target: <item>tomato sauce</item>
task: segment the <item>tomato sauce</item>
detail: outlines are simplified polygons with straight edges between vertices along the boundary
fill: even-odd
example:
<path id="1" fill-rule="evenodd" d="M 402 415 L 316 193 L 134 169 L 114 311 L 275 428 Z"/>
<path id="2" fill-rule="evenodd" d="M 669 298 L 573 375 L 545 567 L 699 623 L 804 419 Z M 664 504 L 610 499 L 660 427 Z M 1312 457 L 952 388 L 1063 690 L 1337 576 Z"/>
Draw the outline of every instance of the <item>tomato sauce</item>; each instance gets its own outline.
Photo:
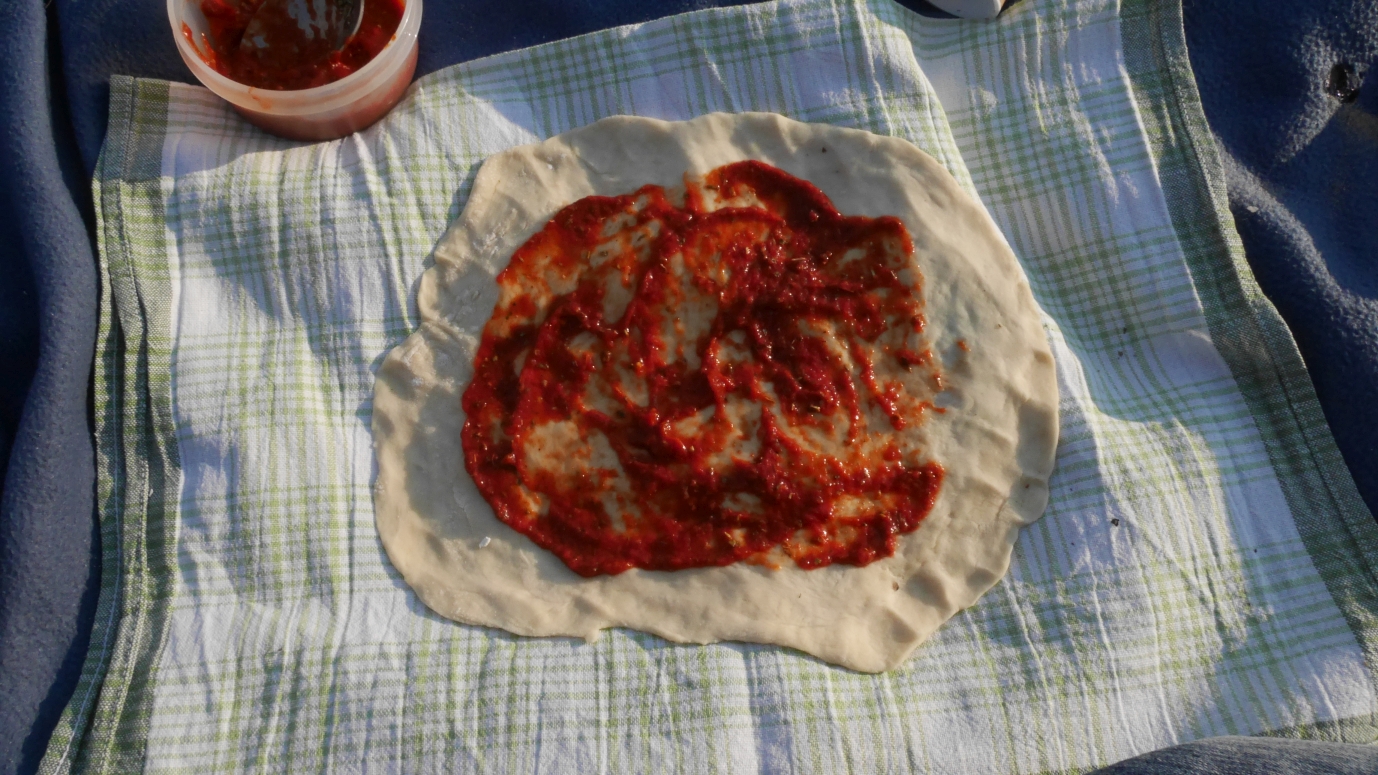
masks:
<path id="1" fill-rule="evenodd" d="M 943 467 L 902 444 L 896 432 L 920 423 L 933 406 L 890 375 L 921 371 L 935 387 L 941 376 L 923 340 L 922 302 L 910 235 L 898 218 L 843 217 L 818 188 L 766 164 L 750 161 L 719 167 L 678 197 L 655 185 L 620 197 L 587 197 L 564 208 L 517 251 L 497 281 L 505 293 L 485 331 L 475 359 L 475 376 L 463 395 L 465 466 L 499 518 L 558 556 L 579 575 L 616 574 L 633 567 L 666 571 L 747 561 L 771 565 L 791 560 L 804 570 L 837 563 L 861 566 L 894 553 L 899 536 L 913 532 L 932 507 L 944 477 Z M 556 426 L 578 429 L 568 448 L 552 452 L 573 462 L 567 471 L 531 455 Z M 524 281 L 549 276 L 572 278 L 572 290 L 538 301 L 539 288 Z M 620 282 L 625 304 L 609 302 Z M 697 303 L 701 322 L 687 324 Z"/>
<path id="2" fill-rule="evenodd" d="M 183 34 L 208 64 L 222 75 L 245 85 L 273 90 L 300 90 L 328 84 L 348 76 L 368 63 L 390 42 L 400 23 L 404 10 L 403 0 L 366 0 L 358 30 L 339 50 L 332 50 L 328 42 L 318 37 L 309 40 L 282 8 L 274 5 L 259 9 L 264 0 L 201 0 L 200 7 L 209 27 L 209 35 L 203 35 L 203 45 L 197 46 L 190 28 L 183 23 Z M 240 44 L 251 21 L 257 13 L 267 44 L 261 49 L 243 49 Z"/>

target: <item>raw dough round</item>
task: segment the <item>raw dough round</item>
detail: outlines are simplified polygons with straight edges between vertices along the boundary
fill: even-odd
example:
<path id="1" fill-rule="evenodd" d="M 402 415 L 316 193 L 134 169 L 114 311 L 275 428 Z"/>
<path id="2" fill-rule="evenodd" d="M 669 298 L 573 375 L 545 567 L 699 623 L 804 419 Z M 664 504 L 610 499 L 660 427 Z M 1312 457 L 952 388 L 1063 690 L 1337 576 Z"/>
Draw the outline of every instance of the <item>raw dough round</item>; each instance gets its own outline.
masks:
<path id="1" fill-rule="evenodd" d="M 447 618 L 533 636 L 567 635 L 594 640 L 605 627 L 626 626 L 683 642 L 748 641 L 786 645 L 856 670 L 874 672 L 894 668 L 954 613 L 973 603 L 1005 574 L 1019 527 L 1038 519 L 1045 509 L 1058 432 L 1057 391 L 1053 360 L 1026 277 L 992 221 L 936 161 L 906 141 L 828 125 L 804 124 L 773 114 L 710 114 L 684 123 L 616 116 L 533 145 L 503 151 L 484 162 L 463 213 L 442 238 L 417 293 L 422 326 L 385 358 L 376 378 L 373 423 L 379 469 L 375 501 L 379 534 L 392 563 L 428 606 Z M 472 358 L 499 293 L 494 279 L 517 249 L 563 206 L 589 195 L 620 195 L 650 184 L 672 187 L 729 162 L 757 159 L 817 185 L 844 215 L 897 216 L 910 231 L 923 277 L 928 337 L 946 379 L 939 406 L 922 428 L 924 448 L 947 472 L 935 506 L 916 531 L 901 537 L 894 555 L 862 567 L 836 564 L 812 570 L 746 564 L 666 572 L 640 570 L 585 578 L 496 518 L 464 469 L 460 398 L 472 375 Z"/>

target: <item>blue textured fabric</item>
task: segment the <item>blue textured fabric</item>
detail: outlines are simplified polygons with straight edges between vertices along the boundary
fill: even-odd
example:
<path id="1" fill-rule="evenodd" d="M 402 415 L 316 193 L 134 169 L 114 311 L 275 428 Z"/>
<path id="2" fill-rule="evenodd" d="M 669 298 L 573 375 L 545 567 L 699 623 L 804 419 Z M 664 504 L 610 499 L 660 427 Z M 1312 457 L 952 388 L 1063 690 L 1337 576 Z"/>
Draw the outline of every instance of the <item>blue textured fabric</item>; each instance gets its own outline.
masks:
<path id="1" fill-rule="evenodd" d="M 169 36 L 164 4 L 155 0 L 8 0 L 0 3 L 0 121 L 0 427 L 0 722 L 0 773 L 33 771 L 57 716 L 72 690 L 88 638 L 97 575 L 88 394 L 96 311 L 95 263 L 89 235 L 89 179 L 105 130 L 109 76 L 118 73 L 192 82 Z M 1378 83 L 1362 88 L 1378 47 L 1378 0 L 1186 0 L 1187 35 L 1206 111 L 1227 158 L 1231 201 L 1253 270 L 1296 334 L 1337 440 L 1371 508 L 1378 512 L 1378 263 L 1369 245 L 1378 230 Z M 597 29 L 730 2 L 706 0 L 477 0 L 442 2 L 430 2 L 421 34 L 419 72 Z M 1220 739 L 1162 751 L 1106 770 L 1114 773 L 1378 772 L 1378 764 L 1353 750 L 1286 742 L 1265 750 Z M 1347 104 L 1325 92 L 1333 66 L 1348 63 L 1360 93 Z"/>
<path id="2" fill-rule="evenodd" d="M 1378 747 L 1363 745 L 1231 736 L 1206 739 L 1149 753 L 1095 771 L 1089 775 L 1371 775 L 1378 772 Z"/>
<path id="3" fill-rule="evenodd" d="M 1378 248 L 1378 72 L 1378 0 L 1311 0 L 1291 3 L 1254 0 L 1185 0 L 1183 7 L 1189 51 L 1207 117 L 1225 159 L 1230 203 L 1249 263 L 1262 288 L 1291 328 L 1339 447 L 1371 511 L 1378 514 Z"/>
<path id="4" fill-rule="evenodd" d="M 94 257 L 82 211 L 89 216 L 89 185 L 71 152 L 72 140 L 60 81 L 49 83 L 47 21 L 43 0 L 15 0 L 0 4 L 0 50 L 7 55 L 0 73 L 0 251 L 0 465 L 5 477 L 0 502 L 0 769 L 9 772 L 20 760 L 32 762 L 43 752 L 50 729 L 71 692 L 85 652 L 95 601 L 93 494 L 94 464 L 88 417 L 88 387 L 96 328 L 97 300 Z"/>

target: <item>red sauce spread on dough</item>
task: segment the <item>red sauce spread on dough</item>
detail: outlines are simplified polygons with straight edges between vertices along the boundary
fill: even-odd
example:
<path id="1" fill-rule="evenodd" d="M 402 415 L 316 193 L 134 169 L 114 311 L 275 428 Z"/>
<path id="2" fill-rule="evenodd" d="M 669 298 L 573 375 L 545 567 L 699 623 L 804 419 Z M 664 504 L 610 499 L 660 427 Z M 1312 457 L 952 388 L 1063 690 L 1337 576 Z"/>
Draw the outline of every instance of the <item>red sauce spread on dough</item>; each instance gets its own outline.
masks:
<path id="1" fill-rule="evenodd" d="M 500 519 L 556 555 L 583 577 L 632 569 L 672 570 L 749 561 L 772 565 L 784 555 L 806 570 L 834 563 L 864 565 L 894 553 L 898 536 L 915 530 L 934 504 L 944 473 L 896 432 L 921 422 L 933 405 L 908 391 L 897 373 L 938 389 L 940 374 L 923 340 L 922 303 L 910 236 L 898 218 L 843 217 L 820 190 L 771 166 L 750 160 L 718 168 L 679 196 L 652 185 L 619 197 L 589 196 L 566 207 L 517 251 L 497 280 L 503 294 L 479 344 L 473 380 L 461 399 L 467 417 L 462 437 L 467 469 Z"/>
<path id="2" fill-rule="evenodd" d="M 324 85 L 344 78 L 366 65 L 390 42 L 398 27 L 404 11 L 403 0 L 366 0 L 358 29 L 340 50 L 331 50 L 328 42 L 318 37 L 307 39 L 294 20 L 280 6 L 270 5 L 260 10 L 264 0 L 201 0 L 200 7 L 208 25 L 209 35 L 202 35 L 202 45 L 198 46 L 190 27 L 183 23 L 182 32 L 208 65 L 223 75 L 245 85 L 273 90 L 298 90 Z M 241 41 L 251 20 L 257 13 L 267 44 L 261 51 L 241 49 Z"/>

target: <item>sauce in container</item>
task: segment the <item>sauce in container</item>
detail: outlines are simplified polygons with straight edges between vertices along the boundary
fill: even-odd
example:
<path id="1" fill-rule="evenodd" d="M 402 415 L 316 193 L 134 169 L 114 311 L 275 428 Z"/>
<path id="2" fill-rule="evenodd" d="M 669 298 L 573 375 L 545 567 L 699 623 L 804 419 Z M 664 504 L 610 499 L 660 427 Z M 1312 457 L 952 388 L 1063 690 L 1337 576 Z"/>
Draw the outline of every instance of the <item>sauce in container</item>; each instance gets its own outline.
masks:
<path id="1" fill-rule="evenodd" d="M 209 27 L 198 46 L 189 26 L 184 23 L 182 31 L 199 51 L 206 52 L 207 63 L 223 75 L 245 85 L 275 90 L 300 90 L 324 85 L 351 75 L 372 60 L 392 40 L 405 10 L 402 0 L 366 0 L 357 30 L 339 50 L 332 50 L 329 42 L 321 36 L 304 36 L 296 20 L 289 16 L 281 6 L 250 0 L 234 3 L 229 0 L 201 0 L 200 7 Z M 265 41 L 261 48 L 240 47 L 250 21 L 256 18 Z"/>
<path id="2" fill-rule="evenodd" d="M 416 40 L 423 0 L 366 0 L 358 31 L 338 52 L 319 46 L 289 47 L 275 54 L 271 45 L 259 55 L 240 50 L 240 40 L 261 0 L 247 0 L 240 6 L 229 0 L 168 0 L 169 18 L 180 55 L 197 78 L 253 124 L 276 135 L 299 140 L 326 140 L 341 137 L 369 126 L 388 112 L 402 97 L 414 73 L 417 55 Z M 257 23 L 267 30 L 297 23 L 284 15 L 284 19 L 260 19 Z"/>

